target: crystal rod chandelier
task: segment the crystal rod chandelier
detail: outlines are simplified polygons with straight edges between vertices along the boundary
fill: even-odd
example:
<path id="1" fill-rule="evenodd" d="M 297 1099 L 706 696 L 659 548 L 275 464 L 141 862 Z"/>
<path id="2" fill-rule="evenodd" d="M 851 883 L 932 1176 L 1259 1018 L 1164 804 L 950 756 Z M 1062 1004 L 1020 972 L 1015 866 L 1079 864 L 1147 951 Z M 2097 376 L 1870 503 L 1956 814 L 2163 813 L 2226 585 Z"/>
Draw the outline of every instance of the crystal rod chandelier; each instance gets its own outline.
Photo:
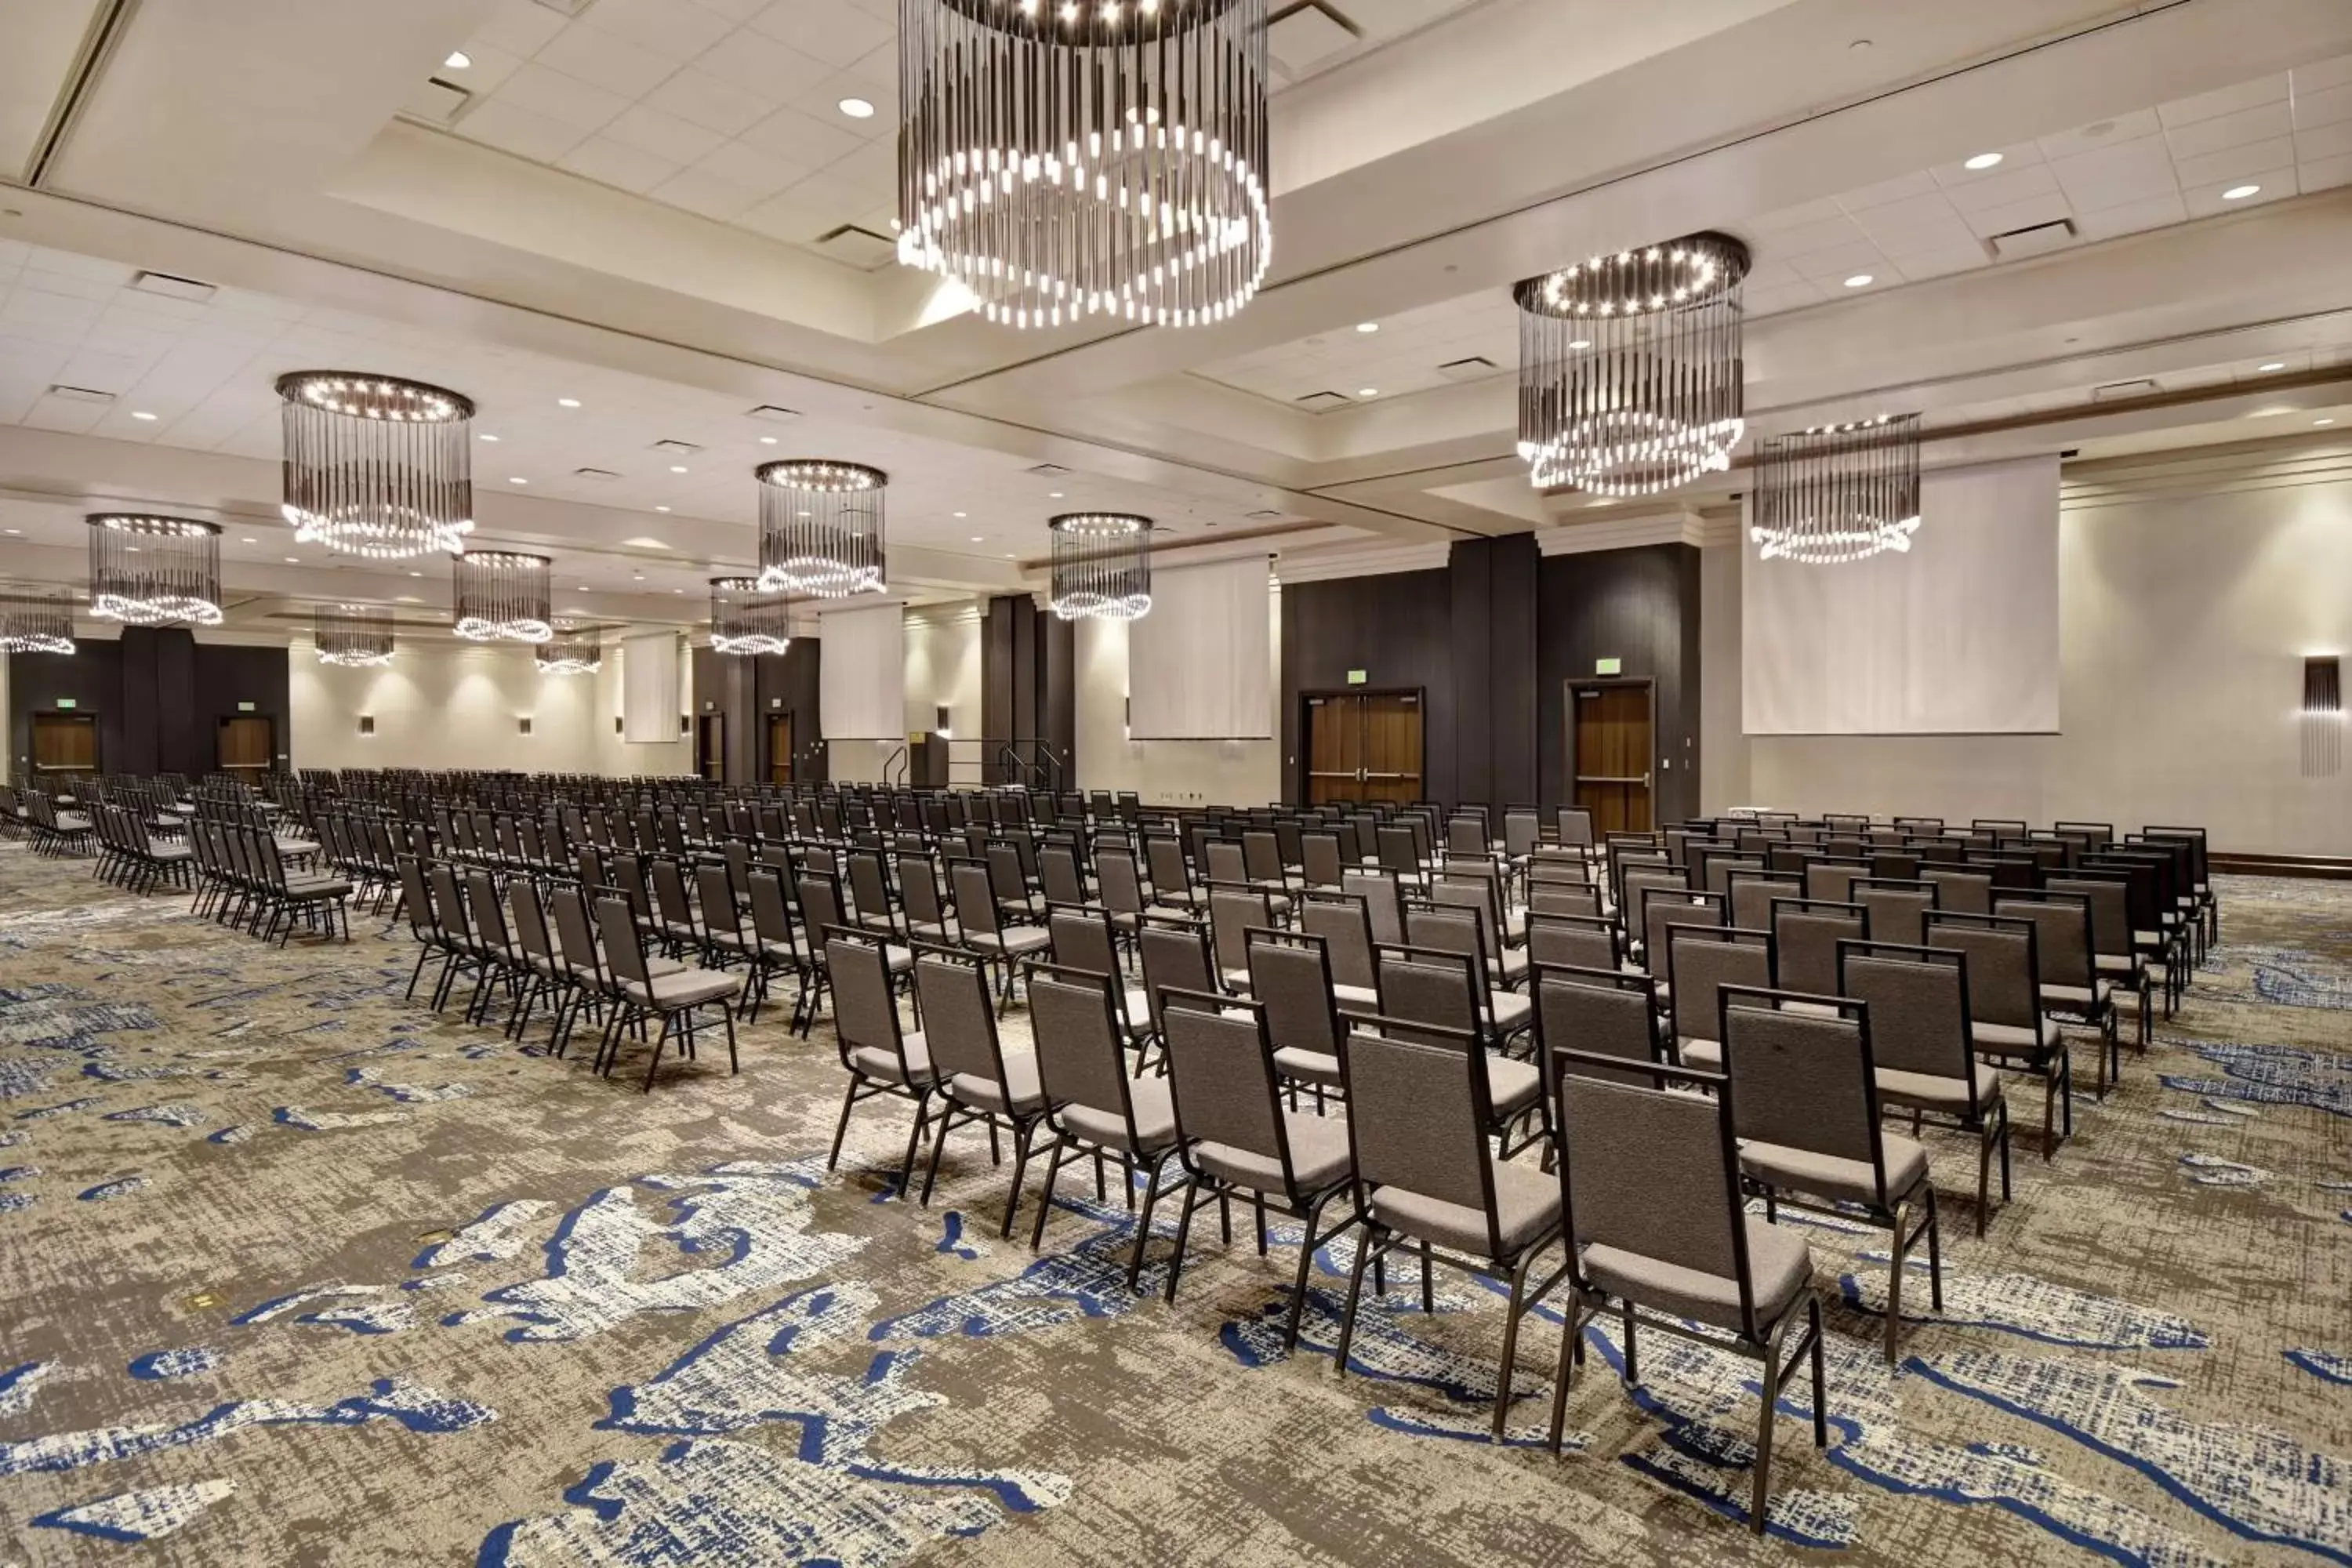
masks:
<path id="1" fill-rule="evenodd" d="M 548 641 L 553 636 L 549 557 L 520 552 L 470 552 L 453 558 L 454 588 L 453 631 L 459 637 L 476 641 L 509 640 L 537 644 Z"/>
<path id="2" fill-rule="evenodd" d="M 1053 542 L 1050 606 L 1058 618 L 1133 621 L 1148 614 L 1152 606 L 1150 547 L 1155 524 L 1147 517 L 1112 513 L 1078 513 L 1055 516 L 1048 521 Z"/>
<path id="3" fill-rule="evenodd" d="M 549 640 L 538 644 L 534 650 L 538 669 L 542 675 L 563 676 L 593 674 L 601 668 L 601 639 L 594 628 L 582 629 L 570 621 L 558 621 Z"/>
<path id="4" fill-rule="evenodd" d="M 1760 559 L 1839 564 L 1888 552 L 1906 552 L 1920 523 L 1919 415 L 1911 414 L 1811 428 L 1762 441 L 1749 531 Z"/>
<path id="5" fill-rule="evenodd" d="M 1749 259 L 1744 244 L 1726 235 L 1703 233 L 1578 264 L 1521 282 L 1514 289 L 1520 326 L 1519 450 L 1538 488 L 1570 487 L 1613 498 L 1670 490 L 1707 472 L 1726 470 L 1743 431 L 1742 288 Z"/>
<path id="6" fill-rule="evenodd" d="M 198 520 L 152 514 L 100 513 L 89 515 L 90 605 L 92 616 L 138 626 L 184 625 L 212 626 L 222 622 L 218 526 Z"/>
<path id="7" fill-rule="evenodd" d="M 1266 0 L 902 0 L 900 34 L 899 260 L 961 282 L 989 320 L 1024 328 L 1058 326 L 1098 313 L 1149 324 L 1185 326 L 1223 320 L 1247 305 L 1269 262 Z"/>
<path id="8" fill-rule="evenodd" d="M 320 605 L 314 609 L 314 645 L 319 662 L 344 668 L 372 668 L 390 665 L 395 650 L 393 612 L 386 608 L 342 603 L 332 606 Z"/>
<path id="9" fill-rule="evenodd" d="M 792 459 L 766 464 L 755 470 L 760 485 L 760 584 L 763 591 L 838 598 L 885 588 L 885 497 L 888 476 L 877 468 L 825 459 Z"/>
<path id="10" fill-rule="evenodd" d="M 472 403 L 462 395 L 436 386 L 393 377 L 348 372 L 310 371 L 282 374 L 275 384 L 282 404 L 284 515 L 300 541 L 376 559 L 404 559 L 437 551 L 458 554 L 474 526 L 470 466 Z"/>
<path id="11" fill-rule="evenodd" d="M 67 592 L 42 586 L 0 586 L 0 652 L 71 655 L 77 651 L 73 637 L 73 601 Z"/>
<path id="12" fill-rule="evenodd" d="M 719 654 L 740 656 L 783 654 L 790 644 L 787 595 L 763 590 L 758 577 L 719 577 L 710 579 L 710 647 Z"/>

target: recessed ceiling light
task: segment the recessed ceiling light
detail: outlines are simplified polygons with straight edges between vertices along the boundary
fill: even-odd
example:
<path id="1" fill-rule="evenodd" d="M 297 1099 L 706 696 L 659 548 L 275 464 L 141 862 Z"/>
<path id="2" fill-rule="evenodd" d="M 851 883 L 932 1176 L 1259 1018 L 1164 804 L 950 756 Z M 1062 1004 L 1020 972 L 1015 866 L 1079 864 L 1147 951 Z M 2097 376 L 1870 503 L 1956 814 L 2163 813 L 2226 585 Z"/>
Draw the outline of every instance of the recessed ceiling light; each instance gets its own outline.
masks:
<path id="1" fill-rule="evenodd" d="M 667 513 L 670 512 L 672 509 L 667 505 L 658 505 L 654 509 L 658 512 L 663 513 Z"/>
<path id="2" fill-rule="evenodd" d="M 2248 417 L 2273 417 L 2282 416 L 2294 410 L 2283 407 L 2268 407 L 2252 411 Z"/>
<path id="3" fill-rule="evenodd" d="M 837 107 L 840 112 L 849 118 L 860 120 L 872 118 L 876 112 L 875 105 L 867 100 L 856 97 L 847 97 L 839 100 Z"/>
<path id="4" fill-rule="evenodd" d="M 569 397 L 562 397 L 557 400 L 560 406 L 569 409 L 576 409 L 582 405 L 579 399 Z"/>
<path id="5" fill-rule="evenodd" d="M 287 563 L 299 563 L 299 558 L 291 556 L 284 558 Z"/>
<path id="6" fill-rule="evenodd" d="M 463 69 L 469 68 L 472 63 L 470 56 L 462 51 L 453 51 L 445 59 L 445 68 L 454 69 Z"/>
<path id="7" fill-rule="evenodd" d="M 1379 396 L 1379 389 L 1375 387 L 1360 388 L 1357 395 L 1360 399 L 1370 399 Z"/>
<path id="8" fill-rule="evenodd" d="M 1867 273 L 1858 273 L 1844 279 L 1844 286 L 1850 289 L 1857 289 L 1870 286 L 1874 280 L 1874 275 Z"/>
<path id="9" fill-rule="evenodd" d="M 240 542 L 247 544 L 252 544 L 257 542 L 256 538 L 248 536 L 240 538 Z"/>
<path id="10" fill-rule="evenodd" d="M 2257 184 L 2244 184 L 2224 190 L 2221 194 L 2221 199 L 2228 201 L 2235 201 L 2248 198 L 2260 193 L 2262 186 Z"/>
<path id="11" fill-rule="evenodd" d="M 967 512 L 959 510 L 952 514 L 955 519 L 963 519 L 967 517 Z"/>
<path id="12" fill-rule="evenodd" d="M 2004 154 L 1995 152 L 1980 153 L 1968 158 L 1962 166 L 1970 171 L 1982 171 L 1997 166 L 2004 161 Z"/>
<path id="13" fill-rule="evenodd" d="M 1065 492 L 1055 491 L 1056 492 L 1049 492 L 1049 499 L 1054 499 L 1057 500 L 1064 499 Z"/>
<path id="14" fill-rule="evenodd" d="M 1369 334 L 1377 333 L 1381 329 L 1380 323 L 1373 321 L 1367 321 L 1357 324 L 1356 330 L 1359 333 Z"/>
<path id="15" fill-rule="evenodd" d="M 420 578 L 425 574 L 420 571 L 412 570 L 407 574 L 413 577 Z"/>
<path id="16" fill-rule="evenodd" d="M 681 595 L 686 591 L 682 588 L 674 588 L 673 590 L 674 594 L 679 594 Z"/>
<path id="17" fill-rule="evenodd" d="M 133 411 L 132 417 L 136 420 L 146 422 L 152 422 L 157 419 L 158 416 L 152 412 L 146 411 Z"/>
<path id="18" fill-rule="evenodd" d="M 760 444 L 768 445 L 777 445 L 780 439 L 772 436 L 763 436 L 759 438 Z"/>
<path id="19" fill-rule="evenodd" d="M 478 438 L 484 442 L 496 443 L 499 441 L 500 437 L 494 434 L 483 433 Z"/>
<path id="20" fill-rule="evenodd" d="M 2282 371 L 2285 368 L 2284 362 L 2268 362 L 2260 365 L 2259 370 L 2263 373 L 2273 373 Z"/>
<path id="21" fill-rule="evenodd" d="M 685 465 L 672 465 L 669 471 L 675 474 L 684 474 L 689 471 Z"/>
<path id="22" fill-rule="evenodd" d="M 663 550 L 667 548 L 664 541 L 651 536 L 636 536 L 623 541 L 625 546 L 647 549 Z"/>
<path id="23" fill-rule="evenodd" d="M 2332 426 L 2336 421 L 2331 417 L 2322 417 L 2312 421 L 2315 426 Z"/>
<path id="24" fill-rule="evenodd" d="M 970 537 L 972 542 L 981 542 L 984 541 L 984 536 L 974 535 Z"/>
<path id="25" fill-rule="evenodd" d="M 5 534 L 13 536 L 21 535 L 23 530 L 16 528 L 8 528 L 4 531 Z"/>
<path id="26" fill-rule="evenodd" d="M 529 484 L 528 479 L 521 477 L 510 477 L 509 482 L 513 485 L 520 486 Z"/>
<path id="27" fill-rule="evenodd" d="M 412 595 L 398 595 L 395 602 L 403 604 L 418 604 L 422 601 Z"/>

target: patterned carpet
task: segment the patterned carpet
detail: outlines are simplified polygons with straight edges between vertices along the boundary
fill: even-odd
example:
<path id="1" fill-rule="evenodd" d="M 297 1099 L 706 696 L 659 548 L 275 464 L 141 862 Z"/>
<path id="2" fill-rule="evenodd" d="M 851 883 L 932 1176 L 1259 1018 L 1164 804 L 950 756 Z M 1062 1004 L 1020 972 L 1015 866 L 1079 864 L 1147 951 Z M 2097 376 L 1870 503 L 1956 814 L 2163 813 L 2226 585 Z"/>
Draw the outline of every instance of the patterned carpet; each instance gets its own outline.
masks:
<path id="1" fill-rule="evenodd" d="M 1741 1563 L 1817 1547 L 1867 1564 L 2352 1562 L 2352 885 L 2225 879 L 2223 945 L 2179 1017 L 2048 1167 L 2035 1147 L 2039 1095 L 2021 1090 L 2016 1201 L 1973 1239 L 1971 1148 L 1931 1132 L 1946 1198 L 1946 1311 L 1911 1325 L 1899 1370 L 1879 1359 L 1885 1238 L 1836 1222 L 1807 1226 L 1830 1322 L 1831 1448 L 1810 1447 L 1804 1387 L 1784 1396 L 1769 1542 L 1742 1530 L 1756 1394 L 1748 1362 L 1651 1337 L 1630 1395 L 1604 1330 L 1569 1403 L 1570 1455 L 1541 1452 L 1557 1319 L 1525 1334 L 1512 1445 L 1483 1442 L 1499 1344 L 1500 1299 L 1454 1276 L 1426 1315 L 1409 1289 L 1367 1310 L 1345 1382 L 1330 1365 L 1346 1244 L 1318 1259 L 1301 1353 L 1285 1358 L 1278 1334 L 1298 1232 L 1277 1228 L 1271 1258 L 1202 1225 L 1175 1309 L 1122 1289 L 1128 1214 L 1068 1180 L 1041 1256 L 995 1237 L 1005 1186 L 976 1132 L 958 1137 L 929 1211 L 887 1199 L 907 1115 L 896 1101 L 860 1111 L 840 1173 L 822 1168 L 841 1080 L 828 1039 L 791 1040 L 775 1014 L 745 1034 L 740 1078 L 713 1063 L 667 1072 L 651 1096 L 401 1002 L 414 947 L 357 918 L 355 943 L 273 950 L 9 845 L 0 846 L 0 1563 L 1080 1564 Z"/>

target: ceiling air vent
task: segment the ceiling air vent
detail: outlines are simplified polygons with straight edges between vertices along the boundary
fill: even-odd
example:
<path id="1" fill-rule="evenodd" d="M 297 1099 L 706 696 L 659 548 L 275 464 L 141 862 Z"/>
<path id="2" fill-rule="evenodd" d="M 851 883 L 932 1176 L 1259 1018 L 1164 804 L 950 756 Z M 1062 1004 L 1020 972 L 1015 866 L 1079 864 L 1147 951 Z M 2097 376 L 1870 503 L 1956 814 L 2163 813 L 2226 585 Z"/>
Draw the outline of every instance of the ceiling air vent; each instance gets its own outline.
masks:
<path id="1" fill-rule="evenodd" d="M 1320 411 L 1338 408 L 1348 405 L 1351 400 L 1339 392 L 1326 390 L 1307 395 L 1295 399 L 1296 405 L 1312 411 Z"/>
<path id="2" fill-rule="evenodd" d="M 2159 384 L 2152 378 L 2137 378 L 2095 386 L 2090 395 L 2095 403 L 2137 398 L 2154 395 L 2161 391 Z"/>
<path id="3" fill-rule="evenodd" d="M 677 439 L 661 439 L 653 444 L 653 450 L 674 456 L 696 455 L 704 449 L 699 445 Z"/>
<path id="4" fill-rule="evenodd" d="M 1265 28 L 1266 48 L 1277 65 L 1287 74 L 1295 77 L 1307 71 L 1357 42 L 1358 34 L 1348 21 L 1322 0 L 1304 0 L 1298 4 L 1278 7 Z"/>
<path id="5" fill-rule="evenodd" d="M 2074 245 L 2080 237 L 2071 219 L 2060 219 L 1993 236 L 1989 242 L 1997 259 L 2005 261 L 2038 256 Z"/>
<path id="6" fill-rule="evenodd" d="M 749 416 L 776 423 L 787 423 L 802 417 L 799 411 L 774 405 L 763 404 L 748 410 Z"/>
<path id="7" fill-rule="evenodd" d="M 401 113 L 413 120 L 430 125 L 446 126 L 454 122 L 470 104 L 473 95 L 463 87 L 438 78 L 433 78 L 411 91 L 401 106 Z"/>
<path id="8" fill-rule="evenodd" d="M 1475 355 L 1441 363 L 1437 368 L 1439 374 L 1451 381 L 1460 382 L 1479 379 L 1496 374 L 1500 367 L 1493 361 L 1484 356 Z"/>
<path id="9" fill-rule="evenodd" d="M 47 389 L 47 395 L 79 403 L 99 405 L 110 404 L 115 400 L 115 395 L 110 392 L 60 384 L 53 384 Z"/>
<path id="10" fill-rule="evenodd" d="M 819 237 L 814 244 L 824 255 L 865 270 L 871 270 L 896 260 L 896 245 L 892 239 L 854 224 L 839 226 Z"/>
<path id="11" fill-rule="evenodd" d="M 1036 476 L 1052 479 L 1067 477 L 1072 470 L 1061 465 L 1051 463 L 1043 463 L 1031 468 L 1025 471 Z"/>
<path id="12" fill-rule="evenodd" d="M 1265 521 L 1277 521 L 1286 514 L 1272 509 L 1258 509 L 1248 511 L 1245 515 L 1248 520 Z"/>
<path id="13" fill-rule="evenodd" d="M 574 470 L 575 477 L 598 481 L 610 481 L 616 480 L 622 477 L 619 473 L 595 467 L 581 467 Z"/>
<path id="14" fill-rule="evenodd" d="M 208 301 L 217 293 L 217 286 L 203 281 L 150 270 L 136 273 L 130 286 L 136 290 L 192 302 Z"/>

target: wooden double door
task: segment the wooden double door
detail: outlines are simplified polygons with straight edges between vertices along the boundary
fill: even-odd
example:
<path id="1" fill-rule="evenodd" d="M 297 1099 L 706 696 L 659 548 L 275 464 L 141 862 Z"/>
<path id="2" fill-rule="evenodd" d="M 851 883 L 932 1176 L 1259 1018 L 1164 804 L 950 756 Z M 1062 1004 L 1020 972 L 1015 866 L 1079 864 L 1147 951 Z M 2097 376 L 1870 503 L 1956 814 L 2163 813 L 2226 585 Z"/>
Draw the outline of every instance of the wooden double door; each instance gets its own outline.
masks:
<path id="1" fill-rule="evenodd" d="M 245 715 L 221 718 L 218 721 L 215 761 L 219 771 L 256 785 L 272 768 L 275 748 L 274 719 L 268 716 Z"/>
<path id="2" fill-rule="evenodd" d="M 1423 798 L 1424 739 L 1423 704 L 1418 691 L 1316 693 L 1306 697 L 1304 753 L 1307 758 L 1306 805 L 1337 801 L 1414 801 Z"/>
<path id="3" fill-rule="evenodd" d="M 768 720 L 770 784 L 782 784 L 792 783 L 793 774 L 793 717 L 789 714 L 772 714 Z"/>
<path id="4" fill-rule="evenodd" d="M 95 715 L 66 712 L 38 712 L 32 716 L 32 756 L 35 779 L 43 788 L 54 790 L 68 780 L 93 775 L 99 771 L 98 722 Z"/>
<path id="5" fill-rule="evenodd" d="M 1575 805 L 1591 812 L 1595 833 L 1651 831 L 1654 824 L 1652 764 L 1654 724 L 1654 689 L 1648 680 L 1570 682 L 1570 752 Z"/>
<path id="6" fill-rule="evenodd" d="M 714 712 L 699 715 L 697 721 L 697 750 L 698 770 L 702 779 L 713 783 L 727 783 L 726 754 L 726 714 Z"/>

